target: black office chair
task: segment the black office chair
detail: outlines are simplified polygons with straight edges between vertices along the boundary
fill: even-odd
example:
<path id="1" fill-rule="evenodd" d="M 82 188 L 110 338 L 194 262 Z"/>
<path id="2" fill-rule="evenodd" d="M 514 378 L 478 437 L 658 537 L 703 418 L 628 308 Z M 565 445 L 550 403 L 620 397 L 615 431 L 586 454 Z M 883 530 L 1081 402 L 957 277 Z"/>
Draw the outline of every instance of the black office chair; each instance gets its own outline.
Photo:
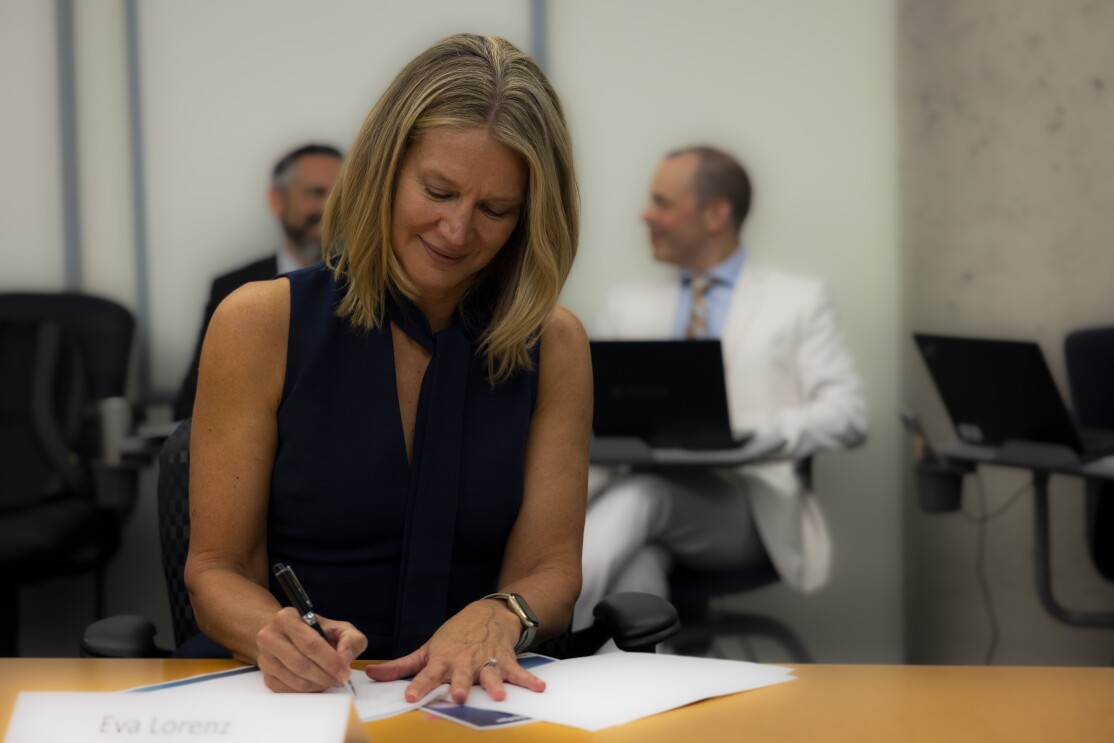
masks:
<path id="1" fill-rule="evenodd" d="M 183 577 L 190 535 L 188 499 L 189 495 L 189 448 L 191 420 L 187 418 L 164 443 L 159 459 L 158 492 L 158 516 L 164 573 L 170 604 L 175 646 L 180 645 L 199 632 Z M 539 653 L 561 658 L 590 655 L 612 637 L 620 649 L 638 652 L 653 652 L 657 644 L 675 634 L 680 627 L 676 612 L 667 601 L 647 594 L 618 594 L 601 602 L 595 609 L 596 623 L 586 630 L 557 637 L 535 649 Z M 157 646 L 154 641 L 156 628 L 148 619 L 132 615 L 121 615 L 103 619 L 87 627 L 81 643 L 81 656 L 86 657 L 159 657 L 169 655 L 170 651 Z"/>
<path id="2" fill-rule="evenodd" d="M 1080 428 L 1114 429 L 1114 327 L 1081 330 L 1070 333 L 1065 340 L 1065 360 L 1074 413 Z M 1114 581 L 1114 483 L 1086 481 L 1086 536 L 1092 559 L 1099 573 L 1108 580 Z"/>
<path id="3" fill-rule="evenodd" d="M 102 446 L 97 411 L 100 400 L 124 395 L 134 323 L 131 313 L 115 302 L 79 293 L 0 293 L 0 469 L 4 480 L 0 492 L 0 656 L 16 656 L 18 642 L 19 588 L 57 576 L 91 570 L 96 574 L 95 616 L 103 616 L 104 569 L 118 549 L 122 525 L 135 503 L 136 468 L 125 464 L 110 467 L 100 459 Z"/>
<path id="4" fill-rule="evenodd" d="M 669 575 L 670 598 L 678 612 L 682 630 L 669 642 L 677 653 L 688 655 L 706 655 L 710 653 L 716 640 L 725 637 L 765 636 L 781 644 L 793 662 L 804 663 L 812 662 L 811 655 L 796 633 L 785 623 L 769 616 L 712 606 L 713 600 L 745 593 L 781 581 L 771 562 L 767 561 L 762 565 L 751 568 L 720 570 L 700 570 L 678 566 Z M 797 473 L 809 491 L 812 486 L 812 458 L 805 458 L 797 463 Z"/>
<path id="5" fill-rule="evenodd" d="M 681 631 L 669 642 L 676 652 L 685 655 L 708 655 L 717 639 L 725 637 L 738 637 L 765 636 L 779 643 L 794 663 L 812 663 L 811 655 L 796 633 L 784 622 L 768 616 L 712 606 L 712 600 L 741 594 L 779 582 L 780 578 L 770 563 L 754 568 L 712 571 L 678 568 L 670 574 L 670 600 L 674 604 L 681 622 Z"/>

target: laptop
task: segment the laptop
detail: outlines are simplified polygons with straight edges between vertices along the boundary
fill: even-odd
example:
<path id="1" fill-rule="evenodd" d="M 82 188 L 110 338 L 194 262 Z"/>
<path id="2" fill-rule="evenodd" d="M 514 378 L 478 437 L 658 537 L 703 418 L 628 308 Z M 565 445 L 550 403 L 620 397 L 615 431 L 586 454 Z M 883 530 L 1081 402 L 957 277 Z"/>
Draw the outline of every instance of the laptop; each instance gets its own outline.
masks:
<path id="1" fill-rule="evenodd" d="M 965 443 L 982 446 L 999 446 L 1010 440 L 1068 447 L 1082 462 L 1114 453 L 1114 432 L 1077 428 L 1059 392 L 1039 345 L 1034 342 L 981 339 L 914 333 L 914 339 L 952 421 L 959 439 Z"/>
<path id="2" fill-rule="evenodd" d="M 594 404 L 593 431 L 598 438 L 611 437 L 640 438 L 653 448 L 676 448 L 692 450 L 720 450 L 742 447 L 751 437 L 734 438 L 730 426 L 722 352 L 719 340 L 667 340 L 597 341 L 590 343 L 594 381 Z"/>

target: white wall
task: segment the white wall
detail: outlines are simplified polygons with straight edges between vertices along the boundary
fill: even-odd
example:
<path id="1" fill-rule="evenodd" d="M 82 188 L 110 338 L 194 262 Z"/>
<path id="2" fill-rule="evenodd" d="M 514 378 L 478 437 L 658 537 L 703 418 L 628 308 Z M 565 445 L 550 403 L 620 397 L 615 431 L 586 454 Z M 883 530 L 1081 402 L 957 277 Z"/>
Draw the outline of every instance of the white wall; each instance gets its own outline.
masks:
<path id="1" fill-rule="evenodd" d="M 469 31 L 501 35 L 526 48 L 529 41 L 529 4 L 524 0 L 493 0 L 482 3 L 461 3 L 448 0 L 411 0 L 406 3 L 368 3 L 361 0 L 330 0 L 310 3 L 299 0 L 193 0 L 187 3 L 140 3 L 140 56 L 149 222 L 152 317 L 152 378 L 156 387 L 175 390 L 190 359 L 212 276 L 277 250 L 281 234 L 264 201 L 273 163 L 288 150 L 309 140 L 324 141 L 347 151 L 371 106 L 402 65 L 437 39 L 454 32 Z"/>
<path id="2" fill-rule="evenodd" d="M 901 660 L 900 489 L 896 426 L 900 321 L 895 126 L 894 12 L 890 0 L 767 2 L 760 0 L 707 0 L 685 3 L 649 3 L 636 0 L 564 0 L 548 4 L 550 73 L 571 118 L 583 200 L 583 226 L 580 253 L 562 300 L 591 327 L 607 288 L 616 281 L 661 270 L 651 261 L 645 228 L 639 221 L 653 171 L 664 152 L 698 141 L 717 144 L 739 155 L 753 176 L 756 200 L 743 236 L 756 259 L 826 279 L 832 289 L 850 345 L 864 379 L 872 411 L 870 442 L 852 453 L 819 457 L 816 488 L 833 530 L 836 557 L 832 584 L 811 597 L 800 597 L 779 586 L 748 597 L 743 603 L 786 616 L 820 661 L 897 661 Z"/>
<path id="3" fill-rule="evenodd" d="M 832 585 L 807 599 L 775 587 L 747 599 L 792 619 L 820 660 L 900 660 L 900 601 L 895 424 L 899 317 L 894 143 L 893 14 L 890 0 L 772 2 L 709 0 L 684 4 L 555 0 L 548 4 L 549 69 L 573 126 L 585 215 L 580 253 L 563 301 L 591 324 L 607 286 L 623 277 L 654 272 L 639 219 L 650 175 L 663 152 L 702 139 L 740 153 L 753 175 L 758 195 L 745 235 L 757 259 L 826 278 L 832 289 L 873 406 L 872 441 L 856 451 L 819 460 L 819 490 L 837 541 Z M 463 29 L 503 35 L 527 48 L 530 5 L 526 0 L 463 3 L 441 0 L 400 3 L 196 0 L 181 3 L 139 2 L 142 121 L 149 231 L 153 380 L 162 390 L 176 387 L 192 350 L 211 276 L 273 249 L 280 237 L 264 203 L 269 168 L 284 150 L 306 139 L 323 139 L 347 148 L 376 95 L 404 62 L 439 36 Z M 24 117 L 0 116 L 5 162 L 1 208 L 25 263 L 14 261 L 7 238 L 0 261 L 0 286 L 61 286 L 62 267 L 52 4 L 25 0 L 0 0 L 0 92 L 26 109 Z M 135 304 L 134 245 L 122 0 L 75 3 L 81 227 L 86 288 Z M 134 551 L 110 574 L 109 612 L 143 610 L 163 597 L 153 545 L 130 536 Z M 23 617 L 28 632 L 43 628 L 31 650 L 48 655 L 50 637 L 67 636 L 55 607 L 92 589 L 57 587 L 53 601 L 33 593 Z M 132 528 L 153 535 L 153 512 L 143 505 Z M 88 619 L 74 610 L 72 621 L 78 630 Z"/>
<path id="4" fill-rule="evenodd" d="M 60 288 L 64 282 L 62 207 L 55 32 L 53 3 L 36 0 L 0 0 L 0 125 L 0 224 L 4 225 L 0 243 L 0 290 Z"/>
<path id="5" fill-rule="evenodd" d="M 149 271 L 153 385 L 172 392 L 180 383 L 195 342 L 212 276 L 277 248 L 280 234 L 264 203 L 271 167 L 284 152 L 310 139 L 332 142 L 346 150 L 378 94 L 405 62 L 438 38 L 461 30 L 502 35 L 528 49 L 531 10 L 527 0 L 486 0 L 480 5 L 441 0 L 413 0 L 405 4 L 368 3 L 357 0 L 195 0 L 187 3 L 138 2 L 139 64 Z M 0 246 L 0 289 L 63 289 L 64 267 L 54 3 L 42 0 L 0 0 L 0 155 L 0 223 L 6 226 Z M 132 149 L 135 135 L 129 121 L 124 0 L 82 0 L 73 4 L 82 290 L 111 297 L 135 310 L 138 303 Z M 172 643 L 159 559 L 152 469 L 142 474 L 140 499 L 107 577 L 107 612 L 143 613 L 160 625 L 159 643 Z M 92 619 L 92 578 L 80 576 L 23 589 L 21 652 L 33 655 L 73 655 L 82 628 Z"/>
<path id="6" fill-rule="evenodd" d="M 97 0 L 73 3 L 75 33 L 74 44 L 77 132 L 78 177 L 82 263 L 82 287 L 85 291 L 108 297 L 135 309 L 137 299 L 135 237 L 133 227 L 132 133 L 129 118 L 124 0 Z"/>
<path id="7" fill-rule="evenodd" d="M 1038 341 L 1068 403 L 1063 341 L 1072 330 L 1114 324 L 1110 279 L 1114 272 L 1114 125 L 1114 55 L 1111 50 L 1114 5 L 1080 0 L 1018 4 L 1005 14 L 995 3 L 903 0 L 900 6 L 903 232 L 908 271 L 905 296 L 910 331 Z M 956 514 L 919 513 L 910 487 L 907 537 L 908 633 L 911 662 L 980 663 L 993 646 L 995 663 L 1109 666 L 1114 655 L 1114 630 L 1071 627 L 1053 619 L 1038 602 L 1033 575 L 1033 505 L 1028 493 L 982 527 Z M 1051 567 L 1055 597 L 1070 610 L 1114 612 L 1114 584 L 1099 574 L 1087 550 L 1082 480 L 1056 476 L 1050 481 Z M 905 342 L 908 400 L 919 410 L 928 434 L 944 441 L 956 437 L 947 413 L 911 340 Z M 967 477 L 964 509 L 969 513 L 998 512 L 1029 478 L 1023 471 L 982 467 L 979 478 Z M 985 604 L 980 592 L 977 566 L 981 563 L 990 586 Z M 988 607 L 993 607 L 999 628 L 995 639 Z"/>

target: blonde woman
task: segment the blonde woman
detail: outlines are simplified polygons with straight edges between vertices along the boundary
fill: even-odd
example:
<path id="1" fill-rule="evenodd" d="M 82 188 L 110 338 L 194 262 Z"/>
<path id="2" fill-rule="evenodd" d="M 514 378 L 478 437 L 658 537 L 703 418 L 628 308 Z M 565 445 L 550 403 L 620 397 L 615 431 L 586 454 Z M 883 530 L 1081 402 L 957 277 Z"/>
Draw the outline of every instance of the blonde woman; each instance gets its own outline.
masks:
<path id="1" fill-rule="evenodd" d="M 405 694 L 415 700 L 442 682 L 450 682 L 454 699 L 462 702 L 475 682 L 499 700 L 508 682 L 541 692 L 545 684 L 517 664 L 515 654 L 567 629 L 579 588 L 591 407 L 590 365 L 586 335 L 575 316 L 555 304 L 574 258 L 578 231 L 578 201 L 569 138 L 558 98 L 534 61 L 503 39 L 460 34 L 443 40 L 407 64 L 370 112 L 350 152 L 323 218 L 327 263 L 243 288 L 219 305 L 204 343 L 191 446 L 191 539 L 185 577 L 202 634 L 180 647 L 181 655 L 225 653 L 260 666 L 267 685 L 275 691 L 313 691 L 342 684 L 355 657 L 396 659 L 368 670 L 379 681 L 415 675 Z M 327 642 L 282 603 L 268 567 L 278 561 L 294 567 L 321 618 Z"/>

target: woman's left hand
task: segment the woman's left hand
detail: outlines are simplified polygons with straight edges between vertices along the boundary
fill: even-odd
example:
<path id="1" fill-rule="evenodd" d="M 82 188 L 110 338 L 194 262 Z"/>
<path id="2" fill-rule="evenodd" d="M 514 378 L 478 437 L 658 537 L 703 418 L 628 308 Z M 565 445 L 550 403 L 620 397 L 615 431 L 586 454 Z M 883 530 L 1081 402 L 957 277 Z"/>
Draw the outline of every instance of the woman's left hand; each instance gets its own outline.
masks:
<path id="1" fill-rule="evenodd" d="M 519 665 L 513 648 L 521 635 L 521 624 L 515 615 L 500 601 L 482 600 L 470 604 L 443 624 L 427 643 L 411 654 L 385 663 L 366 666 L 366 674 L 375 681 L 389 681 L 415 676 L 405 692 L 407 702 L 416 702 L 442 683 L 449 682 L 452 700 L 460 705 L 465 702 L 472 686 L 478 682 L 494 701 L 501 701 L 506 698 L 505 682 L 539 692 L 544 691 L 546 683 Z"/>

